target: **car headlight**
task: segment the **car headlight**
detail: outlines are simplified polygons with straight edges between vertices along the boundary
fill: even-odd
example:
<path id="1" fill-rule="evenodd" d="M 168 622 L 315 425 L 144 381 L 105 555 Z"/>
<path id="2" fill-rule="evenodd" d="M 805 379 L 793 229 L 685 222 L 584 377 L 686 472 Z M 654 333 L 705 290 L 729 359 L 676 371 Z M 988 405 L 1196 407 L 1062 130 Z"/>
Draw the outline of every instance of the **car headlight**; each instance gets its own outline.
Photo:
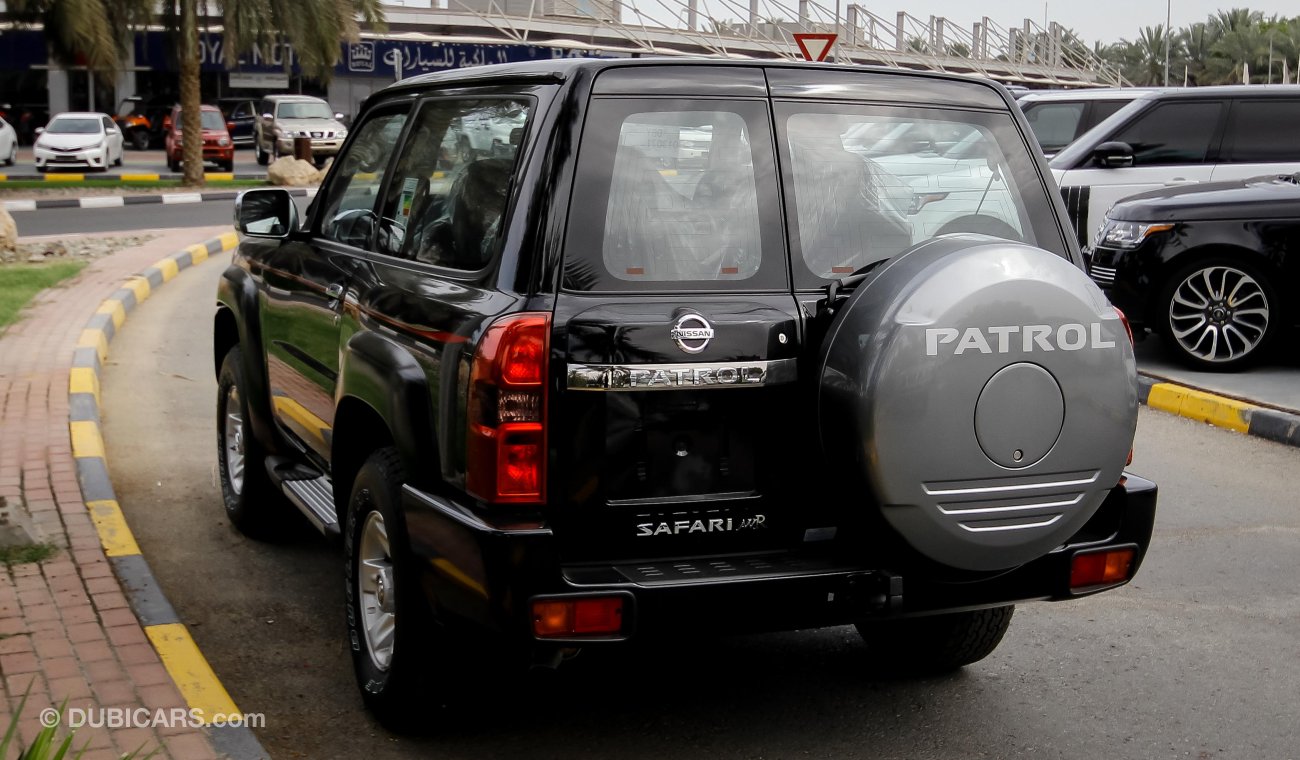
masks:
<path id="1" fill-rule="evenodd" d="M 348 132 L 345 128 L 336 132 L 336 137 L 340 139 L 347 137 Z"/>
<path id="2" fill-rule="evenodd" d="M 1150 235 L 1170 230 L 1175 226 L 1171 223 L 1145 223 L 1107 219 L 1099 236 L 1101 244 L 1110 247 L 1125 249 L 1131 249 L 1140 246 Z"/>
<path id="3" fill-rule="evenodd" d="M 230 145 L 230 139 L 223 137 L 218 140 L 218 146 L 225 147 Z"/>

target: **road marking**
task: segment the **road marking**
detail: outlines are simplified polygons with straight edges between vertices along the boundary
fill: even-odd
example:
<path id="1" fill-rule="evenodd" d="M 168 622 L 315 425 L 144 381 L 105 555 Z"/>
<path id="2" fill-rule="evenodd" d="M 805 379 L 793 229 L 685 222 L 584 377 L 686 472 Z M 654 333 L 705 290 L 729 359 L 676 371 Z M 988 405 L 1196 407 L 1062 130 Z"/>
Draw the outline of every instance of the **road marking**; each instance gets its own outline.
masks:
<path id="1" fill-rule="evenodd" d="M 90 394 L 94 397 L 96 405 L 100 405 L 100 390 L 98 376 L 93 368 L 83 367 L 75 367 L 70 370 L 69 389 L 69 394 L 86 393 Z"/>
<path id="2" fill-rule="evenodd" d="M 77 348 L 94 348 L 98 354 L 101 364 L 105 362 L 107 358 L 107 339 L 104 331 L 99 329 L 88 328 L 83 330 L 76 345 Z"/>
<path id="3" fill-rule="evenodd" d="M 62 182 L 84 182 L 86 178 L 85 174 L 81 173 L 73 174 L 45 174 L 45 181 L 57 183 Z"/>
<path id="4" fill-rule="evenodd" d="M 163 204 L 175 204 L 198 203 L 203 202 L 202 194 L 198 193 L 176 193 L 174 194 L 166 194 L 161 196 Z"/>
<path id="5" fill-rule="evenodd" d="M 86 503 L 106 555 L 110 557 L 140 555 L 141 551 L 131 532 L 118 503 L 114 500 L 99 500 Z"/>
<path id="6" fill-rule="evenodd" d="M 15 200 L 11 201 L 5 201 L 4 206 L 7 211 L 35 211 L 37 208 L 37 202 L 34 200 Z"/>
<path id="7" fill-rule="evenodd" d="M 1256 406 L 1242 402 L 1193 389 L 1166 383 L 1158 383 L 1152 386 L 1148 400 L 1148 406 L 1189 418 L 1244 433 L 1249 431 L 1249 414 Z"/>
<path id="8" fill-rule="evenodd" d="M 191 254 L 191 262 L 193 266 L 206 261 L 209 255 L 206 245 L 202 244 L 194 244 L 187 247 L 187 251 Z"/>
<path id="9" fill-rule="evenodd" d="M 136 301 L 137 305 L 146 300 L 151 294 L 150 286 L 147 278 L 140 276 L 134 276 L 125 283 L 125 287 L 132 290 L 136 297 Z"/>
<path id="10" fill-rule="evenodd" d="M 219 238 L 223 251 L 235 248 L 239 243 L 239 238 L 237 233 L 233 232 L 228 232 L 222 234 Z"/>
<path id="11" fill-rule="evenodd" d="M 72 451 L 74 458 L 105 458 L 104 444 L 99 429 L 98 424 L 92 421 L 74 421 L 69 423 L 71 434 Z"/>
<path id="12" fill-rule="evenodd" d="M 120 329 L 126 317 L 125 309 L 121 301 L 116 299 L 111 299 L 103 302 L 100 306 L 96 313 L 99 314 L 108 314 L 111 316 L 115 329 Z"/>
<path id="13" fill-rule="evenodd" d="M 92 196 L 79 199 L 79 204 L 81 208 L 98 208 L 117 207 L 124 206 L 124 201 L 122 196 Z"/>
<path id="14" fill-rule="evenodd" d="M 145 632 L 159 654 L 165 667 L 191 709 L 198 710 L 205 725 L 210 725 L 214 716 L 231 716 L 240 714 L 238 709 L 183 624 L 172 623 L 145 627 Z"/>
<path id="15" fill-rule="evenodd" d="M 216 181 L 234 181 L 234 173 L 225 173 L 217 172 L 215 173 L 208 173 L 204 176 L 207 180 Z"/>
<path id="16" fill-rule="evenodd" d="M 177 275 L 179 271 L 179 267 L 176 261 L 169 257 L 158 261 L 152 266 L 161 272 L 164 282 L 168 281 Z"/>
<path id="17" fill-rule="evenodd" d="M 119 176 L 120 180 L 126 182 L 136 181 L 137 182 L 155 182 L 160 180 L 160 175 L 156 173 L 144 173 L 128 174 L 124 173 Z"/>

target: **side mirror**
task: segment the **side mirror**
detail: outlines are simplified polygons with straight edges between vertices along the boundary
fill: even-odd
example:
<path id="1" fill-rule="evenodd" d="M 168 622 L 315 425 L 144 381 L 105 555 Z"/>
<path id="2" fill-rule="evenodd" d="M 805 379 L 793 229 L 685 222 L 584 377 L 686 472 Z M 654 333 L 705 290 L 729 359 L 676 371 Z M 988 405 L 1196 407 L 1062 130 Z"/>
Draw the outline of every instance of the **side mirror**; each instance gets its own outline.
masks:
<path id="1" fill-rule="evenodd" d="M 1125 168 L 1134 166 L 1134 152 L 1132 146 L 1127 143 L 1118 141 L 1109 141 L 1098 145 L 1092 152 L 1093 161 L 1098 165 L 1107 168 Z"/>
<path id="2" fill-rule="evenodd" d="M 336 112 L 333 117 L 337 120 L 341 121 L 345 118 L 344 114 L 340 112 Z"/>
<path id="3" fill-rule="evenodd" d="M 234 121 L 226 121 L 226 127 L 228 131 L 232 131 L 237 127 Z"/>
<path id="4" fill-rule="evenodd" d="M 235 200 L 234 220 L 236 228 L 240 233 L 253 237 L 285 239 L 298 228 L 298 214 L 296 205 L 287 190 L 277 188 L 247 190 L 240 193 Z"/>
<path id="5" fill-rule="evenodd" d="M 260 117 L 264 120 L 265 120 L 269 121 L 274 119 L 273 115 L 269 113 L 265 113 Z"/>
<path id="6" fill-rule="evenodd" d="M 106 128 L 106 134 L 119 134 L 119 129 L 115 127 Z"/>
<path id="7" fill-rule="evenodd" d="M 39 135 L 44 133 L 46 128 L 42 127 L 38 127 L 34 130 L 34 134 Z"/>

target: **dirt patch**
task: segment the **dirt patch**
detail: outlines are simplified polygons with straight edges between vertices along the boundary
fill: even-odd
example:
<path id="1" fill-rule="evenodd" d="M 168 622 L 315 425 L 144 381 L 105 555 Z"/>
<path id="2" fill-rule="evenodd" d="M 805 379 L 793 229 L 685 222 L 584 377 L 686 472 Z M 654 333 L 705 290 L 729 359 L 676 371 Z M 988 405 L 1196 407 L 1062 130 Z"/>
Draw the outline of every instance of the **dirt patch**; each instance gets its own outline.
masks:
<path id="1" fill-rule="evenodd" d="M 77 236 L 63 236 L 56 238 L 20 239 L 14 251 L 0 250 L 0 265 L 19 263 L 31 263 L 68 260 L 88 260 L 108 255 L 122 249 L 141 245 L 157 238 L 155 234 L 136 234 L 116 235 L 99 233 L 95 235 Z"/>

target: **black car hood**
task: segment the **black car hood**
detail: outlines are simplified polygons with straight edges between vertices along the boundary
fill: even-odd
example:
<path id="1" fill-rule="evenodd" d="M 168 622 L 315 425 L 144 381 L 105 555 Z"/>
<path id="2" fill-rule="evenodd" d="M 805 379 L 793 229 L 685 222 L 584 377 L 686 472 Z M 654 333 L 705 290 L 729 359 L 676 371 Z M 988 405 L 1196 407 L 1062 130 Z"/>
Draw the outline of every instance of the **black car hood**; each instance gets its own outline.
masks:
<path id="1" fill-rule="evenodd" d="M 1128 197 L 1117 203 L 1107 215 L 1113 219 L 1140 221 L 1183 221 L 1300 218 L 1300 175 L 1269 175 L 1236 181 L 1188 185 L 1146 192 Z"/>

